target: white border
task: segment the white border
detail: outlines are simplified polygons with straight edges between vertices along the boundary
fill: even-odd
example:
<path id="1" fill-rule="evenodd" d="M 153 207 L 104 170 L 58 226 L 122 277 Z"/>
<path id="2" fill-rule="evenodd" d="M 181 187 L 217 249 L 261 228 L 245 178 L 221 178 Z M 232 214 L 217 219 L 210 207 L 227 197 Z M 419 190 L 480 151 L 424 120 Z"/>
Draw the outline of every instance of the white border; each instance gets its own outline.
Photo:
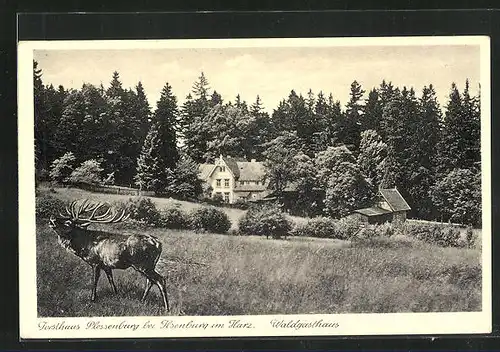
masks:
<path id="1" fill-rule="evenodd" d="M 490 38 L 483 36 L 462 36 L 444 37 L 313 38 L 185 40 L 91 41 L 27 41 L 18 43 L 18 129 L 19 145 L 18 149 L 19 167 L 19 247 L 20 337 L 24 339 L 39 338 L 45 339 L 74 338 L 183 337 L 289 336 L 326 335 L 339 335 L 464 334 L 487 333 L 492 332 L 491 295 L 491 197 L 490 90 Z M 482 246 L 483 288 L 481 312 L 449 313 L 342 314 L 322 315 L 270 315 L 231 317 L 225 316 L 177 317 L 173 316 L 157 317 L 62 318 L 37 318 L 35 201 L 33 76 L 33 50 L 145 49 L 186 48 L 273 47 L 376 46 L 394 46 L 417 45 L 480 45 L 480 51 L 482 170 L 482 221 L 483 225 Z M 102 330 L 89 330 L 84 327 L 91 320 L 98 320 L 103 324 L 118 324 L 125 322 L 142 327 L 147 321 L 159 326 L 163 320 L 172 320 L 177 324 L 190 322 L 207 323 L 207 328 L 172 329 Z M 299 320 L 303 322 L 312 322 L 321 319 L 325 322 L 335 322 L 340 325 L 336 328 L 271 328 L 272 319 Z M 210 328 L 211 323 L 228 323 L 233 318 L 254 324 L 254 329 L 224 329 Z M 37 325 L 43 321 L 52 324 L 63 322 L 66 326 L 80 324 L 80 330 L 40 330 Z"/>

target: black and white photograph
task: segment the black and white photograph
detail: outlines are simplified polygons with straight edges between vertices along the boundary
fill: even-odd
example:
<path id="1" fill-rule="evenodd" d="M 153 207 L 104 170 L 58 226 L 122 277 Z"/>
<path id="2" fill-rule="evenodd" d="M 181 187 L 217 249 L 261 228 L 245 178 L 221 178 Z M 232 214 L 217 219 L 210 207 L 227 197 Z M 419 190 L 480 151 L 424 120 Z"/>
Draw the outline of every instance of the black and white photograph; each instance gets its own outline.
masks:
<path id="1" fill-rule="evenodd" d="M 343 335 L 447 333 L 478 333 L 491 331 L 490 86 L 489 41 L 487 37 L 438 37 L 103 41 L 74 41 L 20 42 L 19 47 L 19 108 L 20 310 L 21 338 L 49 338 Z"/>

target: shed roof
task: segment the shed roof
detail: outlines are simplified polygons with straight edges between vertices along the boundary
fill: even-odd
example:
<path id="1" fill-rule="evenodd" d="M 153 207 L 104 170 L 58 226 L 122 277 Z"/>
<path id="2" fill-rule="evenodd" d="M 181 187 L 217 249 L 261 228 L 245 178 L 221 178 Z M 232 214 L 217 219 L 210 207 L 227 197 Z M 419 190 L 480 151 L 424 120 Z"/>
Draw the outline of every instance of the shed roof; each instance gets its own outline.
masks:
<path id="1" fill-rule="evenodd" d="M 390 213 L 392 212 L 378 207 L 369 207 L 367 208 L 366 208 L 354 210 L 354 212 L 362 214 L 369 217 L 372 216 L 376 216 Z"/>
<path id="2" fill-rule="evenodd" d="M 407 203 L 396 188 L 392 189 L 380 189 L 379 192 L 385 200 L 389 205 L 393 211 L 402 211 L 411 210 L 410 206 Z"/>

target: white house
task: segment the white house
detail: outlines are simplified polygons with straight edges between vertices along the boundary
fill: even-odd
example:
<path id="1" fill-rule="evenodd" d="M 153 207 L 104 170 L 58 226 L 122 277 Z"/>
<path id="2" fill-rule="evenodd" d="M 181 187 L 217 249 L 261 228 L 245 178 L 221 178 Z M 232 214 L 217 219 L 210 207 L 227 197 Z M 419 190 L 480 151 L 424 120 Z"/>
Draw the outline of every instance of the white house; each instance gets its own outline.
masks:
<path id="1" fill-rule="evenodd" d="M 256 200 L 262 197 L 266 192 L 265 168 L 262 162 L 259 162 L 254 159 L 250 161 L 240 158 L 225 157 L 221 155 L 213 164 L 200 164 L 200 178 L 212 187 L 212 198 L 218 193 L 227 203 L 233 203 L 238 200 Z"/>

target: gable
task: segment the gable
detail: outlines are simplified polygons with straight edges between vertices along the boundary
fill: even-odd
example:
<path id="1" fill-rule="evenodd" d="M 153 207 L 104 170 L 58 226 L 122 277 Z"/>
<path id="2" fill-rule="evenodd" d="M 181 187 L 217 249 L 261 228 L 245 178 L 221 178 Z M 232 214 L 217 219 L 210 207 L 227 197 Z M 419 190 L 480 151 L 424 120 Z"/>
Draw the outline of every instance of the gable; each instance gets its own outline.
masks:
<path id="1" fill-rule="evenodd" d="M 393 211 L 407 211 L 412 209 L 410 207 L 401 195 L 397 189 L 380 189 L 379 192 L 385 200 L 389 205 Z"/>
<path id="2" fill-rule="evenodd" d="M 233 158 L 227 157 L 222 157 L 222 160 L 231 171 L 235 178 L 238 179 L 240 176 L 240 172 L 238 166 L 237 160 Z"/>

